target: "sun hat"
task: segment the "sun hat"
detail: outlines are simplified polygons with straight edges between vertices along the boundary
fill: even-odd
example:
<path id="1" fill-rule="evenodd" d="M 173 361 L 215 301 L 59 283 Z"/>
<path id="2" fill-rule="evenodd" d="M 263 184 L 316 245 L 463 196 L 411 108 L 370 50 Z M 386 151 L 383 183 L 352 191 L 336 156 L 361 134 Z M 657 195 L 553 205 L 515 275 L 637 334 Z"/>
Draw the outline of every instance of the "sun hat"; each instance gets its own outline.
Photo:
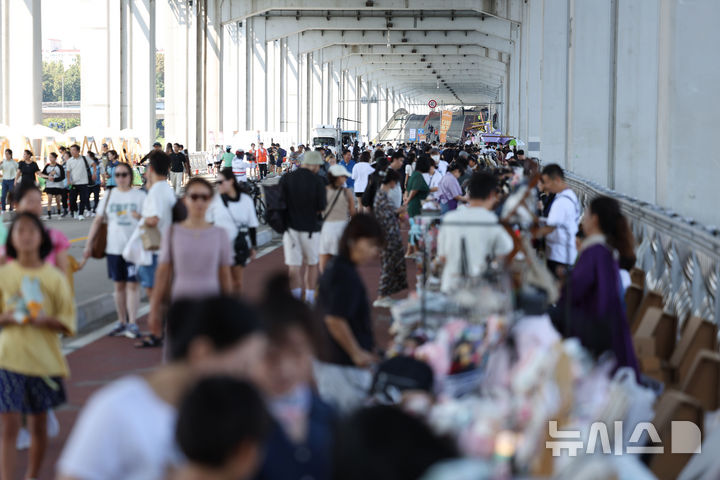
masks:
<path id="1" fill-rule="evenodd" d="M 316 151 L 309 151 L 303 154 L 302 165 L 324 165 L 324 161 L 320 153 Z"/>
<path id="2" fill-rule="evenodd" d="M 335 177 L 343 177 L 341 176 L 350 177 L 351 173 L 342 165 L 337 164 L 331 166 L 328 171 L 329 174 L 334 176 Z"/>

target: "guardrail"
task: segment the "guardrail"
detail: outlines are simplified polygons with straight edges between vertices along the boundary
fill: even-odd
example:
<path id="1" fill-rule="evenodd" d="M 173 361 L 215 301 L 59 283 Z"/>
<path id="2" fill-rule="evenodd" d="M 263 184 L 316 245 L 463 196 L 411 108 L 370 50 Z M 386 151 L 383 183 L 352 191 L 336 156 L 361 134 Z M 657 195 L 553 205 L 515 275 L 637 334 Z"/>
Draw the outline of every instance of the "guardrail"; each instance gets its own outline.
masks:
<path id="1" fill-rule="evenodd" d="M 196 172 L 203 173 L 207 173 L 208 169 L 207 168 L 208 164 L 207 159 L 213 155 L 209 152 L 194 152 L 189 154 L 189 161 L 191 170 L 193 174 Z"/>
<path id="2" fill-rule="evenodd" d="M 569 172 L 566 175 L 568 183 L 575 192 L 584 208 L 595 196 L 606 195 L 617 199 L 631 224 L 636 243 L 637 266 L 645 272 L 646 288 L 660 292 L 665 299 L 665 311 L 675 315 L 682 323 L 690 314 L 718 323 L 720 319 L 720 229 L 703 225 L 690 218 L 684 217 L 670 210 L 616 192 Z"/>

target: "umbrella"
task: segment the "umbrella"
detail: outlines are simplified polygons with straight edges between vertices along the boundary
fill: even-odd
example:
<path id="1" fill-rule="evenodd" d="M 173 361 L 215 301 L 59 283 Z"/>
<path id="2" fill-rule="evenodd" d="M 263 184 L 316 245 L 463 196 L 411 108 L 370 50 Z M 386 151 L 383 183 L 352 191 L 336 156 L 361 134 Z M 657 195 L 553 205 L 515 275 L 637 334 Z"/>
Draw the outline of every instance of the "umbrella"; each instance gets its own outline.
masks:
<path id="1" fill-rule="evenodd" d="M 139 134 L 135 130 L 130 128 L 125 128 L 127 129 L 124 129 L 119 132 L 119 136 L 126 139 L 132 138 L 135 139 L 139 138 Z"/>
<path id="2" fill-rule="evenodd" d="M 89 129 L 84 126 L 80 125 L 78 126 L 70 129 L 65 132 L 65 135 L 69 137 L 83 137 L 87 134 Z"/>
<path id="3" fill-rule="evenodd" d="M 35 139 L 52 138 L 56 139 L 64 135 L 59 132 L 40 124 L 36 124 L 31 127 L 26 129 L 21 130 L 26 134 L 25 136 L 31 139 Z"/>
<path id="4" fill-rule="evenodd" d="M 7 138 L 19 136 L 19 132 L 15 129 L 4 124 L 0 124 L 0 137 L 4 137 Z"/>

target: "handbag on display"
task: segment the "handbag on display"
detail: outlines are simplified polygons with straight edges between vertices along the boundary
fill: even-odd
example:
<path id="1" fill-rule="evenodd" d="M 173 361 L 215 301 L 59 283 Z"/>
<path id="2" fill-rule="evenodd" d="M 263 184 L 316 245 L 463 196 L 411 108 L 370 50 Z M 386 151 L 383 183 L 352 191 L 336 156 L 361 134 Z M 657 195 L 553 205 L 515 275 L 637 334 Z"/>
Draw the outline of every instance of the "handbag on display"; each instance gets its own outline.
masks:
<path id="1" fill-rule="evenodd" d="M 110 200 L 112 194 L 112 190 L 109 190 L 102 214 L 103 218 L 103 222 L 99 225 L 95 235 L 94 236 L 91 243 L 91 254 L 92 258 L 101 259 L 107 256 L 105 252 L 107 244 L 108 220 L 106 216 L 107 206 Z"/>

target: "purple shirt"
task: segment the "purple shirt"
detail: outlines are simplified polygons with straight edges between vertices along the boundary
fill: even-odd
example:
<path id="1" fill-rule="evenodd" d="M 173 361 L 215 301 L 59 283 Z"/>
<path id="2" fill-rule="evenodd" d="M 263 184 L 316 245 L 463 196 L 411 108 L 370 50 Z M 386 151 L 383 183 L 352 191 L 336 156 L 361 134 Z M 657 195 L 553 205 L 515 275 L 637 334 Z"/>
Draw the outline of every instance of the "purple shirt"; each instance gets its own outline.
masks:
<path id="1" fill-rule="evenodd" d="M 448 204 L 450 210 L 453 210 L 457 208 L 457 200 L 454 198 L 462 195 L 462 190 L 456 177 L 452 173 L 448 172 L 440 181 L 438 187 L 438 198 L 441 203 Z"/>
<path id="2" fill-rule="evenodd" d="M 173 300 L 180 298 L 199 298 L 222 294 L 219 276 L 219 270 L 221 266 L 232 266 L 232 257 L 230 241 L 226 232 L 222 228 L 213 226 L 205 229 L 190 229 L 174 224 L 166 232 L 162 238 L 162 245 L 159 256 L 159 263 L 172 263 L 173 271 L 172 289 L 171 296 Z"/>

